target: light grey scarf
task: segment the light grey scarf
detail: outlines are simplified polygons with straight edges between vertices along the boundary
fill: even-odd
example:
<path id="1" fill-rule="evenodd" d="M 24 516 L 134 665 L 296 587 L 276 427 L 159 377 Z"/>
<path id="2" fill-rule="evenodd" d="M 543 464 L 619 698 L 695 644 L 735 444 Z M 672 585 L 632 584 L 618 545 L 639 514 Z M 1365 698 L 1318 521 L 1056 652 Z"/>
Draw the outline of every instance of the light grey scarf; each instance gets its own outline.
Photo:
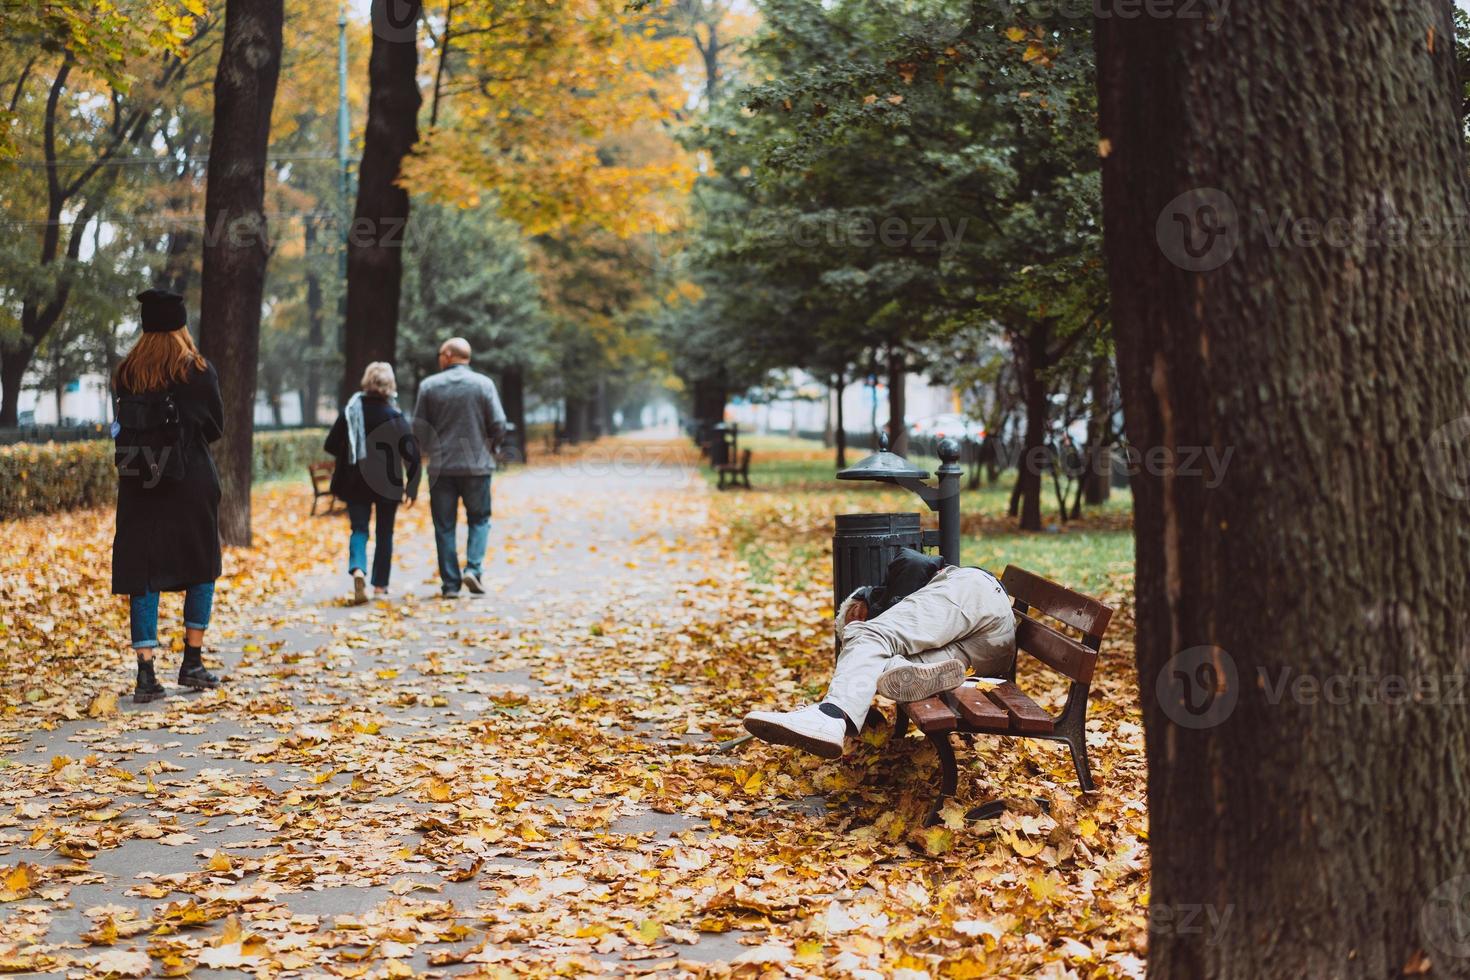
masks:
<path id="1" fill-rule="evenodd" d="M 348 464 L 355 464 L 366 456 L 366 435 L 362 393 L 358 392 L 351 397 L 344 410 L 348 440 Z"/>

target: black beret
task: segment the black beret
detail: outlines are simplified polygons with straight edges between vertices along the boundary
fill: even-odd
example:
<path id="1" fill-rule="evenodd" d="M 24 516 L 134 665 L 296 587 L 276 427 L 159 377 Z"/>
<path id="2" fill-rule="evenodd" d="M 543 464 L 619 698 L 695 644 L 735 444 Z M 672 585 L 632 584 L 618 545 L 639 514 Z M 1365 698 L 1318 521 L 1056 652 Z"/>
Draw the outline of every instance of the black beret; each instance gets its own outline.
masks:
<path id="1" fill-rule="evenodd" d="M 170 332 L 185 327 L 187 319 L 183 297 L 169 291 L 155 288 L 141 293 L 136 297 L 141 305 L 141 324 L 143 332 L 148 333 Z"/>

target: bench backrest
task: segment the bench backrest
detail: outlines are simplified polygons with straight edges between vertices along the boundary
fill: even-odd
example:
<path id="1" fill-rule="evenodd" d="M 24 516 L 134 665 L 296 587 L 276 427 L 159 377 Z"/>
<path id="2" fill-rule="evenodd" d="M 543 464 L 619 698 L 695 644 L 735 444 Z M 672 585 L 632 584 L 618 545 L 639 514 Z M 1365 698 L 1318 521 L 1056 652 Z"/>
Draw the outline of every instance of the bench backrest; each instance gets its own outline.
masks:
<path id="1" fill-rule="evenodd" d="M 1090 683 L 1101 642 L 1114 610 L 1097 600 L 1069 589 L 1016 566 L 1008 565 L 1002 576 L 1002 583 L 1013 601 L 1017 619 L 1017 646 L 1053 669 L 1080 683 Z M 1083 634 L 1080 642 L 1031 615 L 1031 610 L 1076 629 Z"/>
<path id="2" fill-rule="evenodd" d="M 320 479 L 325 476 L 329 478 L 334 471 L 336 462 L 330 461 L 310 463 L 308 466 L 308 471 L 314 489 L 318 488 Z"/>

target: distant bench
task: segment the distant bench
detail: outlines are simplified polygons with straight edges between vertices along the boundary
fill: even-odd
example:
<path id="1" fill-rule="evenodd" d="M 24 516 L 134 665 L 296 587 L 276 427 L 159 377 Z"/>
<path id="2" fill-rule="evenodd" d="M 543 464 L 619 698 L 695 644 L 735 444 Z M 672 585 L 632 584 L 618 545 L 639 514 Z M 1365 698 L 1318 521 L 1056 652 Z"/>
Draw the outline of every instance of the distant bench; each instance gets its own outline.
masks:
<path id="1" fill-rule="evenodd" d="M 742 486 L 746 489 L 751 489 L 749 474 L 752 456 L 752 450 L 746 449 L 740 453 L 739 463 L 729 463 L 721 464 L 716 467 L 718 478 L 718 489 L 723 490 L 730 486 Z"/>
<path id="2" fill-rule="evenodd" d="M 310 514 L 315 517 L 319 500 L 323 497 L 329 498 L 327 514 L 331 514 L 336 506 L 337 499 L 330 490 L 330 484 L 335 468 L 335 461 L 324 461 L 308 464 L 308 473 L 312 484 L 313 498 Z"/>

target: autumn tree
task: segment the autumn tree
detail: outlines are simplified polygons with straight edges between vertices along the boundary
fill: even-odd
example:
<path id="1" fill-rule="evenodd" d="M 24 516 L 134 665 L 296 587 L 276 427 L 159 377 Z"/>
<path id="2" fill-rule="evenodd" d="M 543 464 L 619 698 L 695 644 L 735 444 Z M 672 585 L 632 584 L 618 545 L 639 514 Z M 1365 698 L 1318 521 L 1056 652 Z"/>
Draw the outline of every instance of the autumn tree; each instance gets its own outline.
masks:
<path id="1" fill-rule="evenodd" d="M 157 108 L 187 69 L 189 44 L 210 27 L 198 3 L 153 4 L 136 1 L 109 6 L 90 15 L 64 5 L 15 5 L 6 11 L 6 60 L 14 75 L 4 113 L 0 152 L 38 154 L 19 165 L 44 179 L 32 205 L 27 197 L 27 227 L 35 233 L 24 254 L 13 254 L 27 267 L 9 280 L 20 309 L 16 327 L 0 340 L 0 426 L 16 425 L 20 387 L 35 352 L 64 315 L 74 286 L 85 236 L 120 180 L 118 162 L 155 133 L 151 124 Z M 7 195 L 27 193 L 27 181 L 13 183 Z M 25 118 L 24 139 L 16 121 Z"/>
<path id="2" fill-rule="evenodd" d="M 1151 909 L 1211 906 L 1233 912 L 1224 934 L 1162 929 L 1151 935 L 1149 974 L 1158 978 L 1464 976 L 1463 919 L 1470 846 L 1465 830 L 1464 774 L 1470 771 L 1470 717 L 1447 685 L 1464 675 L 1470 514 L 1464 429 L 1470 380 L 1470 288 L 1463 251 L 1449 247 L 1467 205 L 1466 159 L 1449 3 L 1345 4 L 1328 11 L 1305 0 L 1269 0 L 1215 19 L 1100 19 L 1097 24 L 1107 256 L 1129 440 L 1180 459 L 1199 448 L 1234 452 L 1222 483 L 1214 488 L 1174 466 L 1136 476 L 1137 654 L 1149 770 Z M 1283 679 L 1349 680 L 1346 697 L 1273 696 Z"/>
<path id="3" fill-rule="evenodd" d="M 201 350 L 218 368 L 226 422 L 224 435 L 217 453 L 223 492 L 219 529 L 225 544 L 250 545 L 250 497 L 253 456 L 252 448 L 261 309 L 269 247 L 265 200 L 266 158 L 282 50 L 283 0 L 227 0 L 223 44 L 215 84 L 215 107 L 205 205 L 205 228 L 220 229 L 204 246 L 200 328 Z"/>

